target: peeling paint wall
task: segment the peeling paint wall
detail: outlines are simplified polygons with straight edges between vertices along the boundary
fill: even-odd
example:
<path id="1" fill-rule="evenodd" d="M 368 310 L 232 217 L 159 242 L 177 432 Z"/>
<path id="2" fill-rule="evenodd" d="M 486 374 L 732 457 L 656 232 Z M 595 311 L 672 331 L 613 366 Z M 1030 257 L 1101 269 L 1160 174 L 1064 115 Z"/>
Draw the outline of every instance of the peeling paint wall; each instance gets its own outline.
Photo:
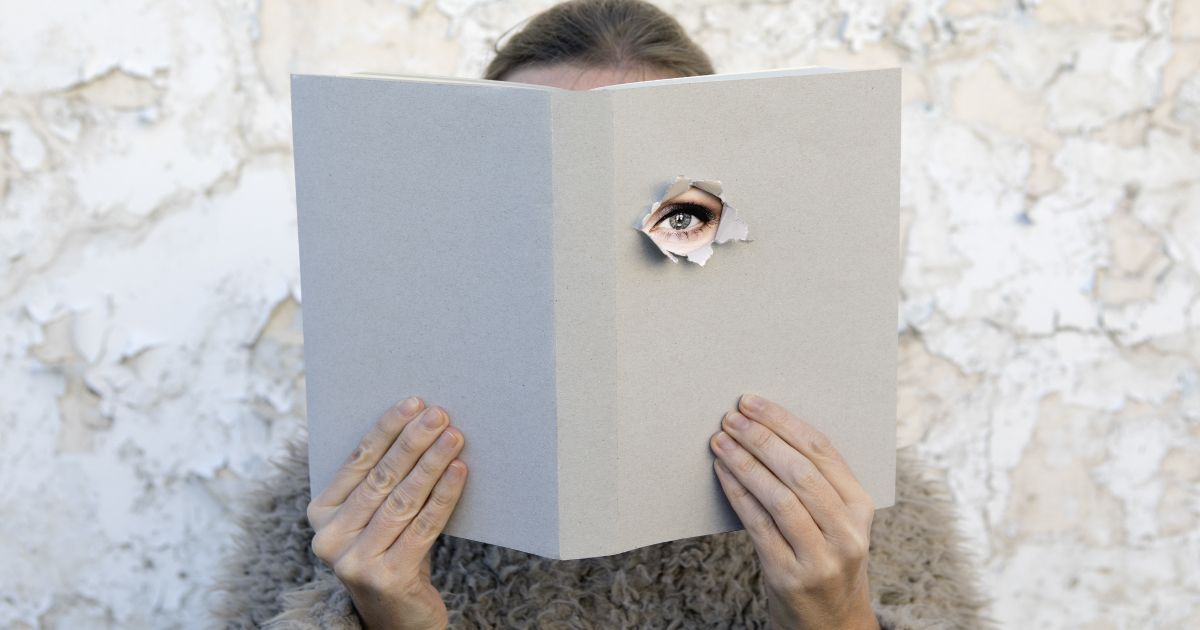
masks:
<path id="1" fill-rule="evenodd" d="M 801 65 L 904 68 L 899 436 L 944 472 L 963 512 L 962 528 L 980 554 L 997 617 L 1009 627 L 1200 627 L 1200 69 L 1200 2 L 1189 0 L 952 0 L 932 2 L 680 2 L 661 2 L 697 37 L 723 72 Z M 380 71 L 479 76 L 497 35 L 550 2 L 408 1 L 41 2 L 37 4 L 0 1 L 0 535 L 0 627 L 161 627 L 205 625 L 205 585 L 232 529 L 233 500 L 300 429 L 305 415 L 299 287 L 289 121 L 288 72 Z"/>

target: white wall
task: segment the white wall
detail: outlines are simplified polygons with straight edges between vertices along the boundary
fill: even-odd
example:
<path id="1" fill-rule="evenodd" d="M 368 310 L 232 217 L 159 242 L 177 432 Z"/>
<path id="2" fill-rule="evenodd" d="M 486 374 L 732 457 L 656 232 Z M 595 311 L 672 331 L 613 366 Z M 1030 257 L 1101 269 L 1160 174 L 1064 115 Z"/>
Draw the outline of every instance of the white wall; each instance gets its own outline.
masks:
<path id="1" fill-rule="evenodd" d="M 1200 3 L 1192 0 L 952 0 L 927 3 L 829 0 L 798 3 L 665 2 L 726 72 L 808 64 L 904 67 L 900 436 L 945 471 L 962 508 L 964 530 L 979 547 L 998 617 L 1010 627 L 1200 627 L 1200 219 Z M 0 2 L 0 559 L 0 627 L 203 626 L 203 587 L 229 535 L 231 501 L 301 427 L 305 413 L 287 73 L 372 70 L 479 76 L 498 33 L 550 2 L 409 1 Z"/>

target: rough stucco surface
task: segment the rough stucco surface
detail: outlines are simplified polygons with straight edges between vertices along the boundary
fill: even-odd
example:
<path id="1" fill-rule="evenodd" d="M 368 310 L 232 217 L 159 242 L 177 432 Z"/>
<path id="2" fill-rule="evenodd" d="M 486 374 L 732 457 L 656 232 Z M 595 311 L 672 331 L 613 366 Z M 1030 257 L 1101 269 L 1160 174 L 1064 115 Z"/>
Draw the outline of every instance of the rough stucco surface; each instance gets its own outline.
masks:
<path id="1" fill-rule="evenodd" d="M 899 436 L 946 473 L 995 599 L 994 615 L 1011 627 L 1200 627 L 1200 121 L 1200 2 L 1160 0 L 952 0 L 928 3 L 829 0 L 800 3 L 663 2 L 710 52 L 721 72 L 813 64 L 847 67 L 902 66 L 904 77 Z M 0 559 L 0 627 L 165 627 L 205 625 L 206 582 L 227 542 L 233 499 L 302 426 L 305 408 L 287 73 L 371 70 L 479 76 L 496 35 L 549 2 L 412 1 L 404 2 L 19 2 L 0 0 Z"/>

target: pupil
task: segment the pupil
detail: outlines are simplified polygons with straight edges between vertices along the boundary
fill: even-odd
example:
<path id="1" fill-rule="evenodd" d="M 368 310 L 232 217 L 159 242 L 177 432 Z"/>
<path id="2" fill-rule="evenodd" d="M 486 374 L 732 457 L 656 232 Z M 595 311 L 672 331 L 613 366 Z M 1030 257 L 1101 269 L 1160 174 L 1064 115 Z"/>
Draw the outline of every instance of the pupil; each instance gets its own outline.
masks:
<path id="1" fill-rule="evenodd" d="M 671 216 L 669 220 L 670 224 L 673 229 L 684 229 L 690 224 L 692 216 L 685 213 L 682 213 Z"/>

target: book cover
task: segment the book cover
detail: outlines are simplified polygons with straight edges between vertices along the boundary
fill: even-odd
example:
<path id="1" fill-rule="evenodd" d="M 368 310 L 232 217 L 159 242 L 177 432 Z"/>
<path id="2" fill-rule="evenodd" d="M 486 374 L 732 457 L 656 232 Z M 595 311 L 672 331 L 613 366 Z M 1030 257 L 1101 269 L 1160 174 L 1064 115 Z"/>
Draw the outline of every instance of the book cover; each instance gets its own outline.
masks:
<path id="1" fill-rule="evenodd" d="M 714 474 L 709 439 L 743 391 L 774 399 L 829 435 L 879 509 L 894 503 L 900 105 L 900 70 L 791 69 L 620 84 L 582 91 L 507 82 L 363 73 L 340 76 L 293 74 L 291 96 L 305 343 L 311 484 L 318 494 L 367 430 L 390 405 L 410 394 L 445 408 L 467 439 L 460 456 L 470 470 L 463 495 L 444 533 L 560 559 L 608 555 L 665 541 L 740 529 Z M 712 206 L 689 217 L 659 216 L 681 190 Z"/>

